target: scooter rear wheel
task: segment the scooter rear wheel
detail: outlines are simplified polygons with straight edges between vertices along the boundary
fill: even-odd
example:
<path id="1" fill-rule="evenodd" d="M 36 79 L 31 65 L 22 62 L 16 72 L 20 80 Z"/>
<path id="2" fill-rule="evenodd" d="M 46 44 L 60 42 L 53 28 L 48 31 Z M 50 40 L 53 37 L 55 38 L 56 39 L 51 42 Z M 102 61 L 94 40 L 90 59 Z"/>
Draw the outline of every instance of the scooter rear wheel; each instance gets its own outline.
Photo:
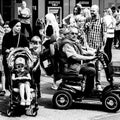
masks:
<path id="1" fill-rule="evenodd" d="M 103 104 L 104 108 L 109 112 L 117 112 L 120 108 L 120 99 L 118 95 L 114 93 L 111 93 L 109 94 L 104 97 Z"/>
<path id="2" fill-rule="evenodd" d="M 58 90 L 60 91 L 57 91 L 54 95 L 52 100 L 53 104 L 54 107 L 58 109 L 67 109 L 71 107 L 73 102 L 71 94 L 69 92 L 62 90 Z"/>

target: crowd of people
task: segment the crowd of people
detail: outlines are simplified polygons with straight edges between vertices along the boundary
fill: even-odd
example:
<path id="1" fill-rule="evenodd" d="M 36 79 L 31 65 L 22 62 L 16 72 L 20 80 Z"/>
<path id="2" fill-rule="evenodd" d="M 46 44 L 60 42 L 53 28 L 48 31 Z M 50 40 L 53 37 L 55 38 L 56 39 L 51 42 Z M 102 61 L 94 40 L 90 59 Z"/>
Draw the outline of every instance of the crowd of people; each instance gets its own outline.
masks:
<path id="1" fill-rule="evenodd" d="M 57 75 L 56 65 L 55 60 L 55 47 L 56 43 L 62 43 L 61 53 L 65 63 L 64 64 L 62 72 L 72 72 L 77 74 L 81 73 L 87 76 L 87 81 L 89 81 L 89 85 L 94 81 L 95 75 L 98 79 L 96 81 L 96 89 L 101 91 L 102 89 L 100 81 L 100 72 L 98 68 L 98 75 L 96 76 L 96 72 L 95 67 L 90 65 L 89 63 L 83 65 L 83 61 L 92 60 L 95 56 L 95 51 L 99 48 L 105 52 L 108 56 L 109 60 L 107 63 L 108 65 L 112 59 L 112 47 L 115 47 L 116 49 L 120 49 L 120 5 L 118 9 L 114 6 L 113 6 L 104 10 L 104 16 L 100 16 L 99 9 L 98 5 L 93 5 L 89 8 L 83 8 L 79 3 L 75 5 L 73 9 L 73 13 L 63 18 L 62 23 L 62 27 L 59 26 L 54 14 L 50 13 L 46 14 L 44 21 L 37 19 L 36 24 L 36 31 L 34 34 L 32 33 L 31 22 L 30 23 L 31 17 L 31 13 L 30 9 L 26 7 L 26 3 L 24 0 L 21 7 L 18 12 L 18 18 L 11 21 L 4 21 L 0 14 L 0 28 L 1 26 L 0 32 L 3 32 L 2 45 L 2 49 L 1 53 L 3 58 L 1 65 L 3 65 L 3 69 L 1 71 L 2 90 L 0 93 L 0 95 L 4 95 L 9 88 L 10 79 L 7 61 L 7 57 L 8 53 L 14 49 L 20 47 L 25 47 L 29 48 L 33 56 L 34 60 L 33 76 L 37 84 L 38 94 L 38 98 L 42 97 L 41 96 L 40 89 L 40 82 L 41 70 L 40 66 L 41 55 L 39 55 L 45 51 L 45 49 L 49 50 L 48 54 L 50 55 L 50 60 L 53 66 L 53 82 L 52 89 L 57 89 L 57 82 L 60 78 Z M 23 84 L 20 84 L 21 103 L 21 105 L 25 105 L 25 101 L 23 97 Z M 26 37 L 25 32 L 25 27 L 29 34 L 29 38 Z M 90 92 L 93 87 L 92 85 L 88 90 L 85 91 Z M 26 104 L 30 104 L 30 100 L 28 99 Z M 20 60 L 24 63 L 23 66 L 25 65 L 25 61 L 22 59 Z M 28 80 L 25 84 L 29 86 L 29 85 Z M 17 58 L 16 60 L 16 65 L 17 67 Z M 15 80 L 14 74 L 13 79 Z M 28 89 L 29 92 L 29 87 L 27 87 Z"/>

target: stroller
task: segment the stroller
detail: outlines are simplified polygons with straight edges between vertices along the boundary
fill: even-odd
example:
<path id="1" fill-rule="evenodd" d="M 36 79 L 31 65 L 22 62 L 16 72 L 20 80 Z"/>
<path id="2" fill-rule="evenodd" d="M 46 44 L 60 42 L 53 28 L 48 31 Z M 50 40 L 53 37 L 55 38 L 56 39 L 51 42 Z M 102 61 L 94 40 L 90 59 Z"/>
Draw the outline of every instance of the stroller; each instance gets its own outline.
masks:
<path id="1" fill-rule="evenodd" d="M 24 48 L 17 48 L 15 49 L 9 53 L 8 58 L 7 56 L 7 61 L 10 73 L 10 81 L 9 88 L 11 95 L 10 93 L 9 107 L 7 111 L 7 115 L 10 117 L 11 116 L 19 115 L 17 116 L 24 114 L 31 116 L 36 116 L 37 114 L 38 107 L 37 96 L 37 89 L 36 85 L 32 76 L 32 72 L 33 62 L 32 56 L 29 50 L 30 49 Z M 16 57 L 20 57 L 18 56 L 23 56 L 23 57 L 25 56 L 27 62 L 27 66 L 29 67 L 31 78 L 32 84 L 30 88 L 30 92 L 31 104 L 29 106 L 25 105 L 25 106 L 20 105 L 21 97 L 20 99 L 19 88 L 14 87 L 14 82 L 11 77 L 12 73 L 13 69 L 14 71 L 14 66 Z M 25 97 L 26 99 L 26 95 L 25 93 Z"/>

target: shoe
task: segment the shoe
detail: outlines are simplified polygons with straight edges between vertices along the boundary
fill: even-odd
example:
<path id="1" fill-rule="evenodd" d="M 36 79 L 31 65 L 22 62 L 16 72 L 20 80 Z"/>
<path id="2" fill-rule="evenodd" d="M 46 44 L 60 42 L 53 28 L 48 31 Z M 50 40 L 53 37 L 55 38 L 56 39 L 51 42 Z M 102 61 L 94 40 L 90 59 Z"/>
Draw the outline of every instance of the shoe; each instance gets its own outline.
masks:
<path id="1" fill-rule="evenodd" d="M 30 100 L 26 100 L 26 104 L 28 107 L 31 103 L 31 101 Z"/>
<path id="2" fill-rule="evenodd" d="M 21 100 L 20 105 L 25 106 L 25 100 Z"/>
<path id="3" fill-rule="evenodd" d="M 55 84 L 53 84 L 51 88 L 51 89 L 56 90 L 57 90 L 58 86 Z"/>
<path id="4" fill-rule="evenodd" d="M 3 96 L 7 93 L 5 91 L 0 91 L 0 96 Z"/>
<path id="5" fill-rule="evenodd" d="M 96 88 L 98 91 L 102 91 L 103 90 L 101 86 L 102 85 L 97 85 Z"/>

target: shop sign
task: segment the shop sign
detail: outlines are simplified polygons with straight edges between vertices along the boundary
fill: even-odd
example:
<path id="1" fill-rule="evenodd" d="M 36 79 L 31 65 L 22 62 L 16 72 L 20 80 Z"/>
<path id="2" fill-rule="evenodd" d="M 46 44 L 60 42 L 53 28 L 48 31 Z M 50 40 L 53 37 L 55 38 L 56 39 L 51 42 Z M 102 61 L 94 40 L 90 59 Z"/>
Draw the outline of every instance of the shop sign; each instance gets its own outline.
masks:
<path id="1" fill-rule="evenodd" d="M 76 0 L 76 3 L 80 3 L 83 7 L 91 7 L 92 3 L 92 0 Z"/>
<path id="2" fill-rule="evenodd" d="M 46 13 L 53 13 L 55 16 L 59 24 L 61 24 L 62 18 L 62 16 L 63 12 L 62 14 L 63 10 L 63 0 L 46 0 Z"/>

